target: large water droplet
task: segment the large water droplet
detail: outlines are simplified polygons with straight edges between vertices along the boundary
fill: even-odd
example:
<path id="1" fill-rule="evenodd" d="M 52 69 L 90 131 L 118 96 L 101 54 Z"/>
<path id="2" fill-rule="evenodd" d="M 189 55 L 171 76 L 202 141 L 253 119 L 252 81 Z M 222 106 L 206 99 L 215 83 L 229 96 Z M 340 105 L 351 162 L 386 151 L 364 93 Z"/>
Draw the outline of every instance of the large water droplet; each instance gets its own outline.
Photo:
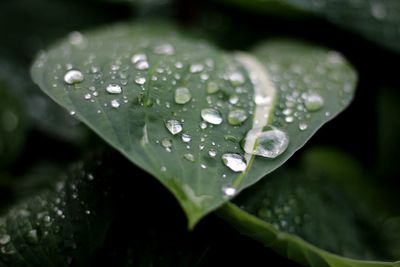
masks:
<path id="1" fill-rule="evenodd" d="M 306 96 L 304 100 L 304 105 L 308 111 L 313 112 L 317 111 L 323 107 L 324 103 L 324 99 L 320 95 L 315 93 L 311 93 Z"/>
<path id="2" fill-rule="evenodd" d="M 10 235 L 6 234 L 2 234 L 4 235 L 0 235 L 0 245 L 4 245 L 8 244 L 11 240 L 11 239 Z"/>
<path id="3" fill-rule="evenodd" d="M 120 85 L 116 84 L 110 84 L 106 87 L 106 91 L 111 94 L 118 94 L 122 93 L 122 89 Z"/>
<path id="4" fill-rule="evenodd" d="M 81 71 L 75 70 L 71 70 L 67 71 L 64 77 L 64 82 L 71 85 L 74 84 L 76 84 L 82 82 L 84 80 L 84 76 Z"/>
<path id="5" fill-rule="evenodd" d="M 226 153 L 222 155 L 222 160 L 225 165 L 233 171 L 236 172 L 242 172 L 246 170 L 247 166 L 246 160 L 241 155 L 233 153 Z"/>
<path id="6" fill-rule="evenodd" d="M 239 125 L 243 123 L 243 122 L 247 120 L 248 116 L 246 111 L 242 109 L 237 109 L 230 111 L 228 115 L 228 122 L 232 125 Z"/>
<path id="7" fill-rule="evenodd" d="M 245 152 L 251 154 L 269 158 L 274 158 L 280 155 L 287 149 L 289 142 L 289 138 L 287 134 L 283 131 L 275 127 L 271 126 L 267 126 L 262 129 L 253 129 L 248 132 L 245 138 L 244 143 L 244 147 Z"/>
<path id="8" fill-rule="evenodd" d="M 207 108 L 202 110 L 201 111 L 201 116 L 203 119 L 205 121 L 209 123 L 217 125 L 222 123 L 223 119 L 219 111 L 211 108 Z"/>
<path id="9" fill-rule="evenodd" d="M 180 87 L 175 90 L 175 94 L 174 99 L 175 97 L 175 102 L 178 104 L 184 104 L 190 101 L 191 97 L 191 94 L 188 88 L 182 87 Z"/>
<path id="10" fill-rule="evenodd" d="M 175 135 L 179 133 L 183 130 L 181 123 L 177 120 L 172 119 L 165 122 L 166 129 L 167 128 L 171 134 Z"/>

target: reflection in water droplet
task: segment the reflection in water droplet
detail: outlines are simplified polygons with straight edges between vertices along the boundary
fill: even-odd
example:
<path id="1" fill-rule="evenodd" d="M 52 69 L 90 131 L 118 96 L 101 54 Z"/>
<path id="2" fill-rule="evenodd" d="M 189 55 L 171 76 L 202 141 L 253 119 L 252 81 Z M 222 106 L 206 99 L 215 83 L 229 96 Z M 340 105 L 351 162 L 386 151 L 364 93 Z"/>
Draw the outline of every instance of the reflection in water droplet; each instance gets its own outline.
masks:
<path id="1" fill-rule="evenodd" d="M 281 130 L 275 127 L 271 126 L 267 126 L 261 130 L 256 128 L 249 131 L 246 136 L 244 142 L 244 149 L 246 153 L 260 156 L 270 158 L 274 158 L 280 155 L 287 149 L 289 142 L 289 138 L 287 134 Z"/>
<path id="2" fill-rule="evenodd" d="M 247 164 L 245 160 L 241 155 L 234 153 L 226 153 L 222 155 L 222 160 L 225 165 L 233 171 L 236 172 L 242 172 L 246 170 Z"/>
<path id="3" fill-rule="evenodd" d="M 230 111 L 228 115 L 228 120 L 229 124 L 234 125 L 239 125 L 246 121 L 248 117 L 247 116 L 246 111 L 242 109 L 237 109 Z"/>
<path id="4" fill-rule="evenodd" d="M 106 91 L 111 94 L 120 94 L 122 91 L 122 89 L 120 85 L 116 84 L 110 84 L 106 87 Z"/>
<path id="5" fill-rule="evenodd" d="M 175 135 L 179 133 L 183 130 L 182 124 L 177 120 L 172 119 L 165 122 L 166 129 L 167 128 L 171 134 Z"/>
<path id="6" fill-rule="evenodd" d="M 308 111 L 313 112 L 317 111 L 323 107 L 324 103 L 324 99 L 320 95 L 315 93 L 311 93 L 306 96 L 304 100 L 304 105 Z"/>
<path id="7" fill-rule="evenodd" d="M 203 119 L 205 121 L 209 123 L 217 125 L 222 123 L 223 119 L 218 110 L 208 108 L 201 110 L 201 116 Z"/>
<path id="8" fill-rule="evenodd" d="M 84 76 L 81 71 L 75 70 L 71 70 L 67 71 L 64 77 L 64 82 L 71 85 L 74 84 L 76 84 L 82 82 L 84 80 Z"/>
<path id="9" fill-rule="evenodd" d="M 190 101 L 191 97 L 191 94 L 188 88 L 182 87 L 180 87 L 175 90 L 175 94 L 174 98 L 176 103 L 179 104 L 184 104 Z"/>

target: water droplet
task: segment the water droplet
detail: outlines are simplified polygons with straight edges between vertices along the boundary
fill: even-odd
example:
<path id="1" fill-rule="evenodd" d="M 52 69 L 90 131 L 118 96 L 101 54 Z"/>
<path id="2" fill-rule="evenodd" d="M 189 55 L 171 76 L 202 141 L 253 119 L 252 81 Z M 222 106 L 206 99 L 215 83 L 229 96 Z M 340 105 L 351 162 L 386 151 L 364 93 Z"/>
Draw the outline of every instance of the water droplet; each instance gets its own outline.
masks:
<path id="1" fill-rule="evenodd" d="M 204 121 L 203 120 L 200 124 L 200 128 L 203 130 L 207 128 L 208 126 L 206 122 Z"/>
<path id="2" fill-rule="evenodd" d="M 81 45 L 83 43 L 84 39 L 83 35 L 79 32 L 76 31 L 72 32 L 68 35 L 68 40 L 71 45 Z"/>
<path id="3" fill-rule="evenodd" d="M 2 234 L 4 235 L 0 235 L 0 245 L 4 245 L 8 244 L 11 240 L 11 239 L 10 235 L 6 234 Z"/>
<path id="4" fill-rule="evenodd" d="M 84 99 L 87 100 L 91 99 L 91 94 L 87 93 L 86 95 L 85 93 Z"/>
<path id="5" fill-rule="evenodd" d="M 238 72 L 234 72 L 229 75 L 229 79 L 231 83 L 233 86 L 237 86 L 241 85 L 245 82 L 245 78 L 242 73 Z"/>
<path id="6" fill-rule="evenodd" d="M 200 164 L 200 166 L 202 169 L 206 169 L 208 167 L 204 164 Z"/>
<path id="7" fill-rule="evenodd" d="M 111 106 L 116 109 L 119 108 L 120 104 L 118 100 L 117 99 L 113 99 L 112 101 L 111 99 Z"/>
<path id="8" fill-rule="evenodd" d="M 232 187 L 224 187 L 222 190 L 224 195 L 227 197 L 233 197 L 236 193 L 237 192 L 236 188 Z"/>
<path id="9" fill-rule="evenodd" d="M 142 77 L 137 77 L 135 80 L 136 84 L 141 85 L 145 84 L 146 80 L 146 78 Z"/>
<path id="10" fill-rule="evenodd" d="M 208 151 L 208 155 L 213 158 L 215 158 L 217 154 L 217 151 L 215 149 L 211 149 Z"/>
<path id="11" fill-rule="evenodd" d="M 169 152 L 171 152 L 172 146 L 172 140 L 168 138 L 163 138 L 161 141 L 162 146 Z"/>
<path id="12" fill-rule="evenodd" d="M 195 160 L 193 154 L 187 153 L 186 155 L 185 153 L 183 157 L 187 160 L 191 162 L 195 162 L 193 161 Z"/>
<path id="13" fill-rule="evenodd" d="M 201 64 L 192 64 L 190 67 L 190 72 L 193 73 L 198 73 L 203 71 L 204 70 L 204 66 Z"/>
<path id="14" fill-rule="evenodd" d="M 188 88 L 182 87 L 180 87 L 175 90 L 175 102 L 178 104 L 184 104 L 190 101 L 191 97 L 191 94 Z"/>
<path id="15" fill-rule="evenodd" d="M 171 134 L 175 135 L 179 133 L 183 130 L 182 124 L 177 120 L 172 119 L 165 122 L 166 129 L 167 128 Z"/>
<path id="16" fill-rule="evenodd" d="M 120 85 L 116 84 L 110 84 L 106 87 L 106 91 L 111 94 L 118 94 L 122 93 L 122 89 Z"/>
<path id="17" fill-rule="evenodd" d="M 187 143 L 191 141 L 191 136 L 188 134 L 182 134 L 182 137 L 181 138 L 183 142 Z"/>
<path id="18" fill-rule="evenodd" d="M 28 242 L 32 244 L 37 244 L 39 240 L 38 233 L 36 229 L 33 229 L 28 232 L 26 237 Z"/>
<path id="19" fill-rule="evenodd" d="M 83 81 L 84 80 L 84 76 L 81 71 L 75 70 L 70 70 L 68 71 L 67 71 L 64 77 L 64 79 L 65 83 L 70 84 L 70 85 L 79 83 Z"/>
<path id="20" fill-rule="evenodd" d="M 135 66 L 137 70 L 147 70 L 149 67 L 149 63 L 146 61 L 139 61 Z"/>
<path id="21" fill-rule="evenodd" d="M 160 170 L 162 171 L 160 172 L 166 172 L 167 168 L 164 166 L 162 166 Z"/>
<path id="22" fill-rule="evenodd" d="M 247 166 L 246 160 L 240 155 L 239 154 L 231 153 L 227 153 L 222 155 L 222 160 L 225 165 L 233 171 L 236 172 L 242 172 L 246 170 Z"/>
<path id="23" fill-rule="evenodd" d="M 154 53 L 164 55 L 173 55 L 174 53 L 174 48 L 171 44 L 168 43 L 162 44 L 156 47 L 155 46 Z"/>
<path id="24" fill-rule="evenodd" d="M 219 91 L 219 87 L 217 83 L 216 82 L 210 81 L 209 83 L 208 81 L 207 88 L 207 93 L 212 94 L 213 94 Z"/>
<path id="25" fill-rule="evenodd" d="M 306 130 L 308 127 L 307 123 L 303 122 L 300 122 L 299 125 L 299 129 L 302 131 Z"/>
<path id="26" fill-rule="evenodd" d="M 251 154 L 269 158 L 275 158 L 283 153 L 287 149 L 289 142 L 289 138 L 287 134 L 281 130 L 275 127 L 271 126 L 267 126 L 262 129 L 253 129 L 248 132 L 244 141 L 244 147 L 245 152 Z"/>
<path id="27" fill-rule="evenodd" d="M 222 123 L 223 119 L 218 110 L 208 108 L 201 110 L 201 116 L 203 119 L 205 121 L 209 123 L 217 125 Z"/>
<path id="28" fill-rule="evenodd" d="M 231 111 L 230 111 L 228 115 L 228 120 L 229 124 L 234 125 L 239 125 L 246 121 L 248 117 L 246 111 L 242 109 L 236 109 Z"/>
<path id="29" fill-rule="evenodd" d="M 233 105 L 237 104 L 239 101 L 239 96 L 235 94 L 233 95 L 231 95 L 229 99 L 229 103 Z"/>
<path id="30" fill-rule="evenodd" d="M 306 96 L 304 100 L 304 105 L 308 111 L 313 112 L 317 111 L 323 107 L 324 103 L 324 99 L 320 95 L 315 93 L 311 93 Z"/>
<path id="31" fill-rule="evenodd" d="M 135 64 L 141 61 L 147 61 L 147 56 L 145 54 L 139 53 L 140 54 L 136 54 L 131 57 L 131 61 L 134 65 Z"/>
<path id="32" fill-rule="evenodd" d="M 386 8 L 384 4 L 377 1 L 378 2 L 372 2 L 371 5 L 371 13 L 373 17 L 379 20 L 384 19 L 386 16 Z"/>

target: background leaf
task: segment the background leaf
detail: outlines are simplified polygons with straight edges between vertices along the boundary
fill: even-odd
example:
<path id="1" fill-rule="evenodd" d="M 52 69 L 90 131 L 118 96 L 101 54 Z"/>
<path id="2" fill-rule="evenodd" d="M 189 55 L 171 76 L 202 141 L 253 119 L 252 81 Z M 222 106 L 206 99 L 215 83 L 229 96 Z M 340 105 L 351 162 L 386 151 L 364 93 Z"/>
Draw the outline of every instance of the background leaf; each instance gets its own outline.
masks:
<path id="1" fill-rule="evenodd" d="M 400 258 L 399 251 L 400 240 L 392 234 L 391 228 L 396 221 L 398 226 L 398 207 L 391 205 L 392 201 L 381 191 L 382 187 L 370 180 L 357 162 L 345 154 L 329 149 L 318 149 L 305 154 L 302 167 L 293 170 L 283 169 L 269 176 L 262 182 L 241 195 L 235 202 L 238 206 L 230 204 L 222 208 L 221 215 L 240 231 L 252 237 L 278 252 L 286 255 L 291 259 L 308 266 L 396 266 L 396 263 L 373 262 L 372 260 L 380 261 L 384 260 L 389 261 Z M 377 207 L 384 200 L 388 200 L 385 204 L 383 210 Z M 371 260 L 371 262 L 353 260 Z M 391 213 L 387 211 L 392 206 Z M 379 203 L 375 201 L 381 199 Z"/>
<path id="2" fill-rule="evenodd" d="M 191 227 L 203 216 L 223 203 L 233 194 L 254 183 L 286 161 L 295 151 L 301 147 L 322 124 L 333 117 L 348 105 L 352 97 L 356 76 L 350 67 L 339 53 L 304 44 L 286 41 L 276 41 L 264 44 L 254 50 L 254 54 L 260 61 L 248 54 L 240 53 L 232 57 L 203 42 L 184 37 L 171 27 L 160 27 L 155 24 L 131 26 L 122 24 L 85 35 L 79 33 L 69 38 L 38 58 L 32 69 L 33 78 L 45 92 L 84 122 L 115 148 L 139 166 L 159 179 L 178 199 L 189 217 Z M 264 127 L 267 123 L 286 131 L 290 139 L 288 149 L 273 146 L 272 150 L 283 154 L 276 158 L 257 158 L 249 154 L 245 155 L 248 163 L 246 171 L 238 175 L 237 162 L 228 168 L 220 161 L 230 153 L 243 154 L 240 142 L 250 128 Z M 259 82 L 251 82 L 249 75 L 253 75 Z"/>
<path id="3" fill-rule="evenodd" d="M 399 30 L 400 24 L 400 3 L 396 0 L 381 0 L 363 1 L 341 0 L 334 1 L 318 0 L 303 0 L 299 1 L 295 0 L 286 0 L 282 1 L 278 0 L 253 0 L 249 1 L 239 0 L 223 0 L 232 3 L 251 9 L 257 12 L 264 12 L 270 15 L 277 15 L 281 14 L 294 17 L 304 17 L 310 15 L 324 18 L 337 25 L 345 29 L 359 33 L 366 38 L 395 51 L 400 53 L 400 34 Z"/>

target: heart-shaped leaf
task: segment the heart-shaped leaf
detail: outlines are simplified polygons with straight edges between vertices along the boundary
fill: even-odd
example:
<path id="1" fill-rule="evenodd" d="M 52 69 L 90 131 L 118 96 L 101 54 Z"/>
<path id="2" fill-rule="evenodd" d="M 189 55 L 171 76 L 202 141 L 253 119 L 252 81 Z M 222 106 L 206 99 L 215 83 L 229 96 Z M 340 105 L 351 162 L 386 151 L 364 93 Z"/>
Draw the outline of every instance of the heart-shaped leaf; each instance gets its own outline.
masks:
<path id="1" fill-rule="evenodd" d="M 397 52 L 400 52 L 400 2 L 397 0 L 373 0 L 369 1 L 339 0 L 334 1 L 320 0 L 267 0 L 223 0 L 226 2 L 230 2 L 256 11 L 274 15 L 279 14 L 294 16 L 298 15 L 303 16 L 307 14 L 312 14 L 326 19 L 346 29 L 356 32 L 373 41 Z"/>
<path id="2" fill-rule="evenodd" d="M 388 198 L 370 178 L 365 175 L 361 166 L 350 157 L 343 153 L 327 149 L 319 149 L 309 152 L 306 156 L 301 169 L 289 170 L 284 168 L 271 175 L 235 200 L 235 204 L 228 204 L 221 209 L 220 215 L 240 231 L 260 241 L 267 246 L 295 261 L 307 266 L 328 266 L 335 267 L 350 266 L 354 267 L 369 266 L 399 266 L 399 262 L 395 263 L 388 261 L 400 258 L 400 240 L 398 236 L 393 235 L 400 226 L 400 221 L 397 216 L 398 209 L 391 215 L 388 211 L 390 206 L 394 206 L 391 200 L 385 202 Z"/>
<path id="3" fill-rule="evenodd" d="M 157 178 L 176 196 L 189 218 L 189 223 L 192 227 L 201 217 L 218 207 L 238 192 L 254 183 L 286 161 L 291 155 L 303 145 L 320 126 L 344 109 L 352 98 L 356 75 L 339 53 L 309 45 L 290 41 L 273 41 L 259 46 L 252 55 L 244 53 L 227 54 L 201 40 L 185 37 L 171 26 L 159 26 L 166 23 L 155 23 L 144 25 L 117 25 L 83 35 L 71 36 L 39 57 L 32 68 L 33 79 L 53 99 L 68 109 L 114 147 L 136 164 Z"/>

